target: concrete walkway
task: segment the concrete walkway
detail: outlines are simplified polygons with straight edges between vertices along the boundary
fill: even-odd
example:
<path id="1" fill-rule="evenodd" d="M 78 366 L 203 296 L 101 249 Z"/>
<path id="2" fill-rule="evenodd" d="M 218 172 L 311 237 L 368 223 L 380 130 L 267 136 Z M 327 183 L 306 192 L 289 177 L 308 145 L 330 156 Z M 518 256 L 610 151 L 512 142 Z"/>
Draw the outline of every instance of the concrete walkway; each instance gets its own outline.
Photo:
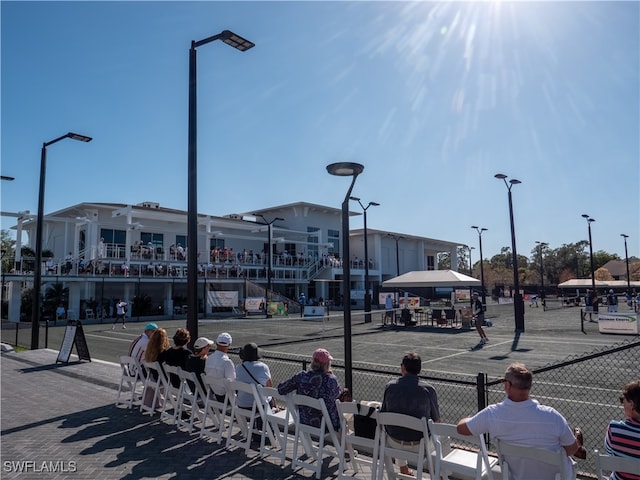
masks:
<path id="1" fill-rule="evenodd" d="M 293 472 L 289 466 L 281 468 L 276 461 L 261 459 L 254 451 L 247 456 L 239 449 L 227 450 L 222 446 L 202 439 L 195 433 L 191 435 L 153 417 L 114 405 L 121 371 L 117 364 L 98 361 L 56 365 L 57 351 L 43 349 L 33 351 L 3 353 L 1 357 L 2 383 L 1 453 L 2 455 L 2 479 L 76 479 L 80 480 L 119 479 L 290 479 L 311 477 L 310 471 Z M 335 478 L 338 460 L 334 459 L 326 466 L 327 478 Z"/>

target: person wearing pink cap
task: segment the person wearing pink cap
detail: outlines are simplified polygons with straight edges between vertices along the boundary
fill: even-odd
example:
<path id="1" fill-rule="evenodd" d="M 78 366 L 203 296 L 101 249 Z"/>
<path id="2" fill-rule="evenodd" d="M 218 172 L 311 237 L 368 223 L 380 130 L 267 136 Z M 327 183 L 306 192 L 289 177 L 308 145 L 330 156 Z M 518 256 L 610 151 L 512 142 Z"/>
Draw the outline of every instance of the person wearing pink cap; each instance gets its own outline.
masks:
<path id="1" fill-rule="evenodd" d="M 332 422 L 333 427 L 336 431 L 340 431 L 340 421 L 335 401 L 340 394 L 341 389 L 336 378 L 331 371 L 331 362 L 333 358 L 326 349 L 320 348 L 314 351 L 309 371 L 302 371 L 277 386 L 280 394 L 285 395 L 293 391 L 299 394 L 323 399 Z M 299 406 L 300 421 L 304 424 L 320 428 L 323 413 L 309 407 Z"/>

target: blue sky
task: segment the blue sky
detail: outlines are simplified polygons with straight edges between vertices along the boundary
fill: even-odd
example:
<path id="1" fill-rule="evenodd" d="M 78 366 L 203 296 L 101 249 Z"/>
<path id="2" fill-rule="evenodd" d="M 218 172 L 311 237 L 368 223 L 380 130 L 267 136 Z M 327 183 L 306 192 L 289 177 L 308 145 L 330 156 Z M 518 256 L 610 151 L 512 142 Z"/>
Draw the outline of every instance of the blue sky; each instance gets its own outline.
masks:
<path id="1" fill-rule="evenodd" d="M 493 175 L 500 172 L 523 181 L 512 189 L 518 253 L 529 256 L 538 239 L 554 248 L 588 238 L 584 212 L 597 220 L 592 226 L 594 248 L 625 256 L 621 233 L 628 234 L 629 255 L 640 256 L 640 155 L 639 142 L 640 2 L 209 2 L 1 2 L 1 170 L 17 180 L 2 183 L 2 212 L 36 211 L 41 144 L 72 130 L 95 138 L 90 144 L 66 140 L 48 147 L 45 213 L 81 202 L 158 203 L 165 207 L 187 210 L 187 134 L 188 52 L 190 43 L 229 29 L 257 44 L 244 54 L 218 41 L 198 48 L 198 208 L 201 213 L 220 215 L 303 201 L 340 208 L 349 180 L 328 175 L 325 166 L 336 161 L 355 161 L 366 165 L 352 194 L 382 204 L 368 211 L 368 227 L 470 244 L 477 260 L 478 237 L 470 225 L 484 226 L 483 252 L 486 259 L 511 245 L 506 186 Z M 15 220 L 2 217 L 2 229 L 13 225 Z M 361 228 L 361 217 L 352 219 L 351 228 Z"/>

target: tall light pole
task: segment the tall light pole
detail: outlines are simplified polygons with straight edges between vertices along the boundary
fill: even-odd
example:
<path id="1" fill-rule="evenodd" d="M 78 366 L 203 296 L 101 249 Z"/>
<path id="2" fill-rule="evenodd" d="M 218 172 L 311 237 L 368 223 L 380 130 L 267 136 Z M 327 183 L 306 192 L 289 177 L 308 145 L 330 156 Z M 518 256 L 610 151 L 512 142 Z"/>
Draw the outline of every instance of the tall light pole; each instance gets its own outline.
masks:
<path id="1" fill-rule="evenodd" d="M 482 304 L 486 306 L 486 296 L 484 278 L 483 261 L 482 238 L 482 233 L 488 230 L 487 228 L 475 226 L 471 226 L 471 228 L 476 230 L 478 234 L 479 240 L 480 267 L 481 277 L 481 284 L 482 294 L 481 292 L 482 300 Z"/>
<path id="2" fill-rule="evenodd" d="M 595 282 L 595 276 L 593 255 L 592 240 L 591 227 L 591 223 L 596 221 L 587 214 L 582 214 L 582 217 L 587 221 L 588 227 L 589 242 L 590 256 L 590 269 L 591 275 L 592 291 L 593 295 L 597 295 L 596 287 Z"/>
<path id="3" fill-rule="evenodd" d="M 343 291 L 344 327 L 345 387 L 353 393 L 352 358 L 351 319 L 351 295 L 350 266 L 349 261 L 350 257 L 349 244 L 349 199 L 358 175 L 364 170 L 364 166 L 360 164 L 351 162 L 339 162 L 328 165 L 326 168 L 329 174 L 337 176 L 349 176 L 353 178 L 342 204 L 341 221 L 342 219 L 342 247 L 343 281 L 342 287 Z"/>
<path id="4" fill-rule="evenodd" d="M 541 288 L 541 302 L 543 306 L 543 311 L 546 311 L 545 295 L 544 288 L 544 277 L 543 254 L 543 247 L 548 246 L 548 243 L 545 242 L 535 241 L 539 248 L 540 266 Z"/>
<path id="5" fill-rule="evenodd" d="M 513 280 L 515 292 L 513 297 L 514 305 L 515 329 L 516 332 L 521 333 L 525 331 L 524 320 L 524 305 L 523 298 L 520 292 L 516 244 L 515 229 L 513 213 L 512 196 L 511 190 L 513 186 L 522 183 L 522 182 L 516 179 L 510 179 L 508 183 L 504 174 L 495 174 L 495 178 L 503 180 L 508 190 L 508 199 L 510 219 L 513 265 Z"/>
<path id="6" fill-rule="evenodd" d="M 41 162 L 39 186 L 38 211 L 36 225 L 36 239 L 35 252 L 36 256 L 34 270 L 34 281 L 32 305 L 32 320 L 31 343 L 31 349 L 39 349 L 39 327 L 41 304 L 42 249 L 43 229 L 44 204 L 45 188 L 47 147 L 64 139 L 68 138 L 79 141 L 85 142 L 89 142 L 93 139 L 87 136 L 71 132 L 68 133 L 53 140 L 48 142 L 44 142 L 41 151 Z"/>
<path id="7" fill-rule="evenodd" d="M 350 199 L 358 202 L 364 213 L 364 252 L 365 260 L 364 258 L 365 270 L 365 296 L 364 300 L 365 314 L 365 323 L 372 323 L 371 312 L 371 295 L 370 290 L 369 267 L 368 242 L 367 223 L 367 211 L 370 206 L 379 206 L 380 204 L 376 202 L 369 202 L 366 207 L 361 202 L 360 198 L 351 196 Z"/>
<path id="8" fill-rule="evenodd" d="M 405 238 L 402 236 L 388 233 L 387 236 L 392 238 L 395 240 L 396 260 L 396 276 L 400 276 L 399 259 L 399 240 Z M 399 306 L 399 290 L 400 289 L 396 288 L 395 297 L 396 295 L 396 301 Z"/>
<path id="9" fill-rule="evenodd" d="M 267 226 L 268 234 L 268 241 L 267 264 L 267 291 L 265 297 L 266 302 L 265 307 L 266 318 L 271 318 L 271 315 L 269 313 L 268 306 L 272 289 L 272 245 L 273 241 L 272 228 L 273 223 L 277 221 L 284 221 L 284 218 L 276 217 L 269 222 L 262 214 L 256 213 L 251 214 L 256 217 L 260 217 L 264 222 L 254 222 L 256 223 Z"/>
<path id="10" fill-rule="evenodd" d="M 197 207 L 197 101 L 196 48 L 214 41 L 220 40 L 240 51 L 246 51 L 256 45 L 228 30 L 225 30 L 218 34 L 199 41 L 192 41 L 189 55 L 188 142 L 188 192 L 187 231 L 187 328 L 193 341 L 198 338 L 198 297 L 197 292 L 198 284 L 197 255 L 198 243 L 197 234 L 198 230 Z"/>
<path id="11" fill-rule="evenodd" d="M 631 295 L 630 279 L 629 260 L 628 256 L 627 241 L 628 235 L 623 233 L 624 234 L 619 234 L 624 238 L 625 252 L 626 271 L 627 283 L 627 293 Z"/>

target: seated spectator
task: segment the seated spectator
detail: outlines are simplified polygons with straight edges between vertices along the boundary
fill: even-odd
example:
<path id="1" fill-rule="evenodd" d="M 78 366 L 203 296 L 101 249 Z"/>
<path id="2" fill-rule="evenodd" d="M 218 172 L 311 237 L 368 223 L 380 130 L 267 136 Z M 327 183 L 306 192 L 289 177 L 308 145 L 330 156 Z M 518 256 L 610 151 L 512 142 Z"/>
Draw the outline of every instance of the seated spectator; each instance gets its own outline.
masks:
<path id="1" fill-rule="evenodd" d="M 185 365 L 185 371 L 194 372 L 200 381 L 202 388 L 206 391 L 204 384 L 201 377 L 205 372 L 206 361 L 211 347 L 215 343 L 212 341 L 205 337 L 199 337 L 194 343 L 194 351 L 188 358 Z"/>
<path id="2" fill-rule="evenodd" d="M 134 358 L 137 362 L 141 363 L 144 358 L 146 348 L 150 338 L 158 327 L 156 323 L 148 323 L 145 327 L 144 332 L 140 335 L 134 339 L 130 346 L 129 350 L 128 355 Z M 136 373 L 134 372 L 130 372 L 131 374 Z"/>
<path id="3" fill-rule="evenodd" d="M 381 410 L 383 412 L 399 413 L 419 418 L 432 419 L 435 423 L 440 421 L 438 400 L 435 388 L 418 377 L 421 370 L 421 358 L 416 352 L 409 352 L 404 355 L 401 365 L 401 377 L 388 383 L 385 389 Z M 387 440 L 391 448 L 402 449 L 417 451 L 422 435 L 418 432 L 400 427 L 390 427 L 387 431 Z M 400 472 L 405 475 L 415 475 L 409 468 L 406 460 L 396 459 L 396 463 L 400 466 Z"/>
<path id="4" fill-rule="evenodd" d="M 179 328 L 173 336 L 173 347 L 162 351 L 158 356 L 157 361 L 162 364 L 179 367 L 185 369 L 187 361 L 192 352 L 186 347 L 190 340 L 190 335 L 189 331 L 183 328 Z M 179 379 L 171 378 L 171 382 L 174 387 L 179 387 L 180 384 Z"/>
<path id="5" fill-rule="evenodd" d="M 57 269 L 54 261 L 52 260 L 54 259 L 49 258 L 46 262 L 46 270 L 48 274 L 52 274 L 52 275 L 57 273 Z"/>
<path id="6" fill-rule="evenodd" d="M 182 244 L 178 243 L 176 250 L 178 260 L 184 260 L 185 258 L 185 253 L 184 248 L 180 245 Z"/>
<path id="7" fill-rule="evenodd" d="M 487 407 L 472 417 L 458 421 L 457 432 L 463 435 L 478 435 L 488 433 L 491 437 L 522 446 L 526 446 L 566 452 L 565 472 L 571 478 L 575 478 L 574 461 L 569 457 L 576 455 L 584 458 L 586 454 L 564 417 L 551 407 L 541 405 L 529 397 L 532 384 L 532 375 L 525 365 L 520 363 L 513 363 L 507 368 L 503 382 L 506 396 L 502 402 Z M 517 459 L 509 463 L 513 472 L 513 478 L 533 480 L 547 478 L 555 478 L 557 471 L 553 466 L 527 459 Z"/>
<path id="8" fill-rule="evenodd" d="M 127 262 L 125 262 L 127 261 L 123 262 L 121 266 L 121 270 L 124 276 L 127 277 L 129 276 L 129 266 Z"/>
<path id="9" fill-rule="evenodd" d="M 64 307 L 62 303 L 60 303 L 56 310 L 56 320 L 61 320 L 65 319 L 66 315 L 66 312 Z"/>
<path id="10" fill-rule="evenodd" d="M 614 420 L 609 423 L 605 438 L 605 450 L 607 454 L 620 457 L 640 459 L 640 380 L 635 380 L 625 385 L 622 391 L 620 398 L 624 411 L 625 420 Z M 610 480 L 638 480 L 640 477 L 640 472 L 612 472 Z"/>
<path id="11" fill-rule="evenodd" d="M 158 361 L 161 354 L 170 347 L 167 333 L 164 328 L 157 328 L 154 332 L 149 340 L 145 350 L 144 357 L 144 362 L 153 362 Z M 144 405 L 150 407 L 155 393 L 154 389 L 146 389 L 143 401 Z M 157 380 L 157 376 L 156 372 L 150 371 L 154 381 Z M 156 409 L 161 406 L 159 396 L 158 394 L 157 402 L 155 406 Z"/>
<path id="12" fill-rule="evenodd" d="M 340 394 L 341 389 L 336 378 L 331 371 L 331 362 L 333 358 L 327 350 L 321 348 L 314 351 L 309 371 L 302 371 L 277 386 L 280 394 L 285 395 L 293 391 L 299 394 L 318 399 L 323 399 L 330 417 L 333 427 L 336 431 L 340 431 L 340 421 L 335 401 Z M 316 409 L 300 406 L 299 410 L 300 420 L 303 424 L 320 427 L 323 415 Z"/>
<path id="13" fill-rule="evenodd" d="M 216 351 L 207 357 L 205 368 L 205 373 L 219 379 L 224 379 L 235 380 L 236 376 L 234 363 L 227 354 L 228 350 L 232 343 L 232 336 L 228 333 L 224 332 L 217 336 L 216 345 Z M 220 388 L 218 391 L 214 391 L 215 396 L 218 401 L 223 402 L 227 392 Z"/>
<path id="14" fill-rule="evenodd" d="M 236 366 L 236 379 L 241 382 L 269 387 L 273 386 L 269 367 L 263 362 L 259 361 L 262 356 L 261 351 L 255 343 L 247 343 L 240 351 L 240 358 L 243 362 Z M 242 408 L 251 408 L 253 404 L 253 398 L 247 392 L 238 392 L 237 405 Z"/>

